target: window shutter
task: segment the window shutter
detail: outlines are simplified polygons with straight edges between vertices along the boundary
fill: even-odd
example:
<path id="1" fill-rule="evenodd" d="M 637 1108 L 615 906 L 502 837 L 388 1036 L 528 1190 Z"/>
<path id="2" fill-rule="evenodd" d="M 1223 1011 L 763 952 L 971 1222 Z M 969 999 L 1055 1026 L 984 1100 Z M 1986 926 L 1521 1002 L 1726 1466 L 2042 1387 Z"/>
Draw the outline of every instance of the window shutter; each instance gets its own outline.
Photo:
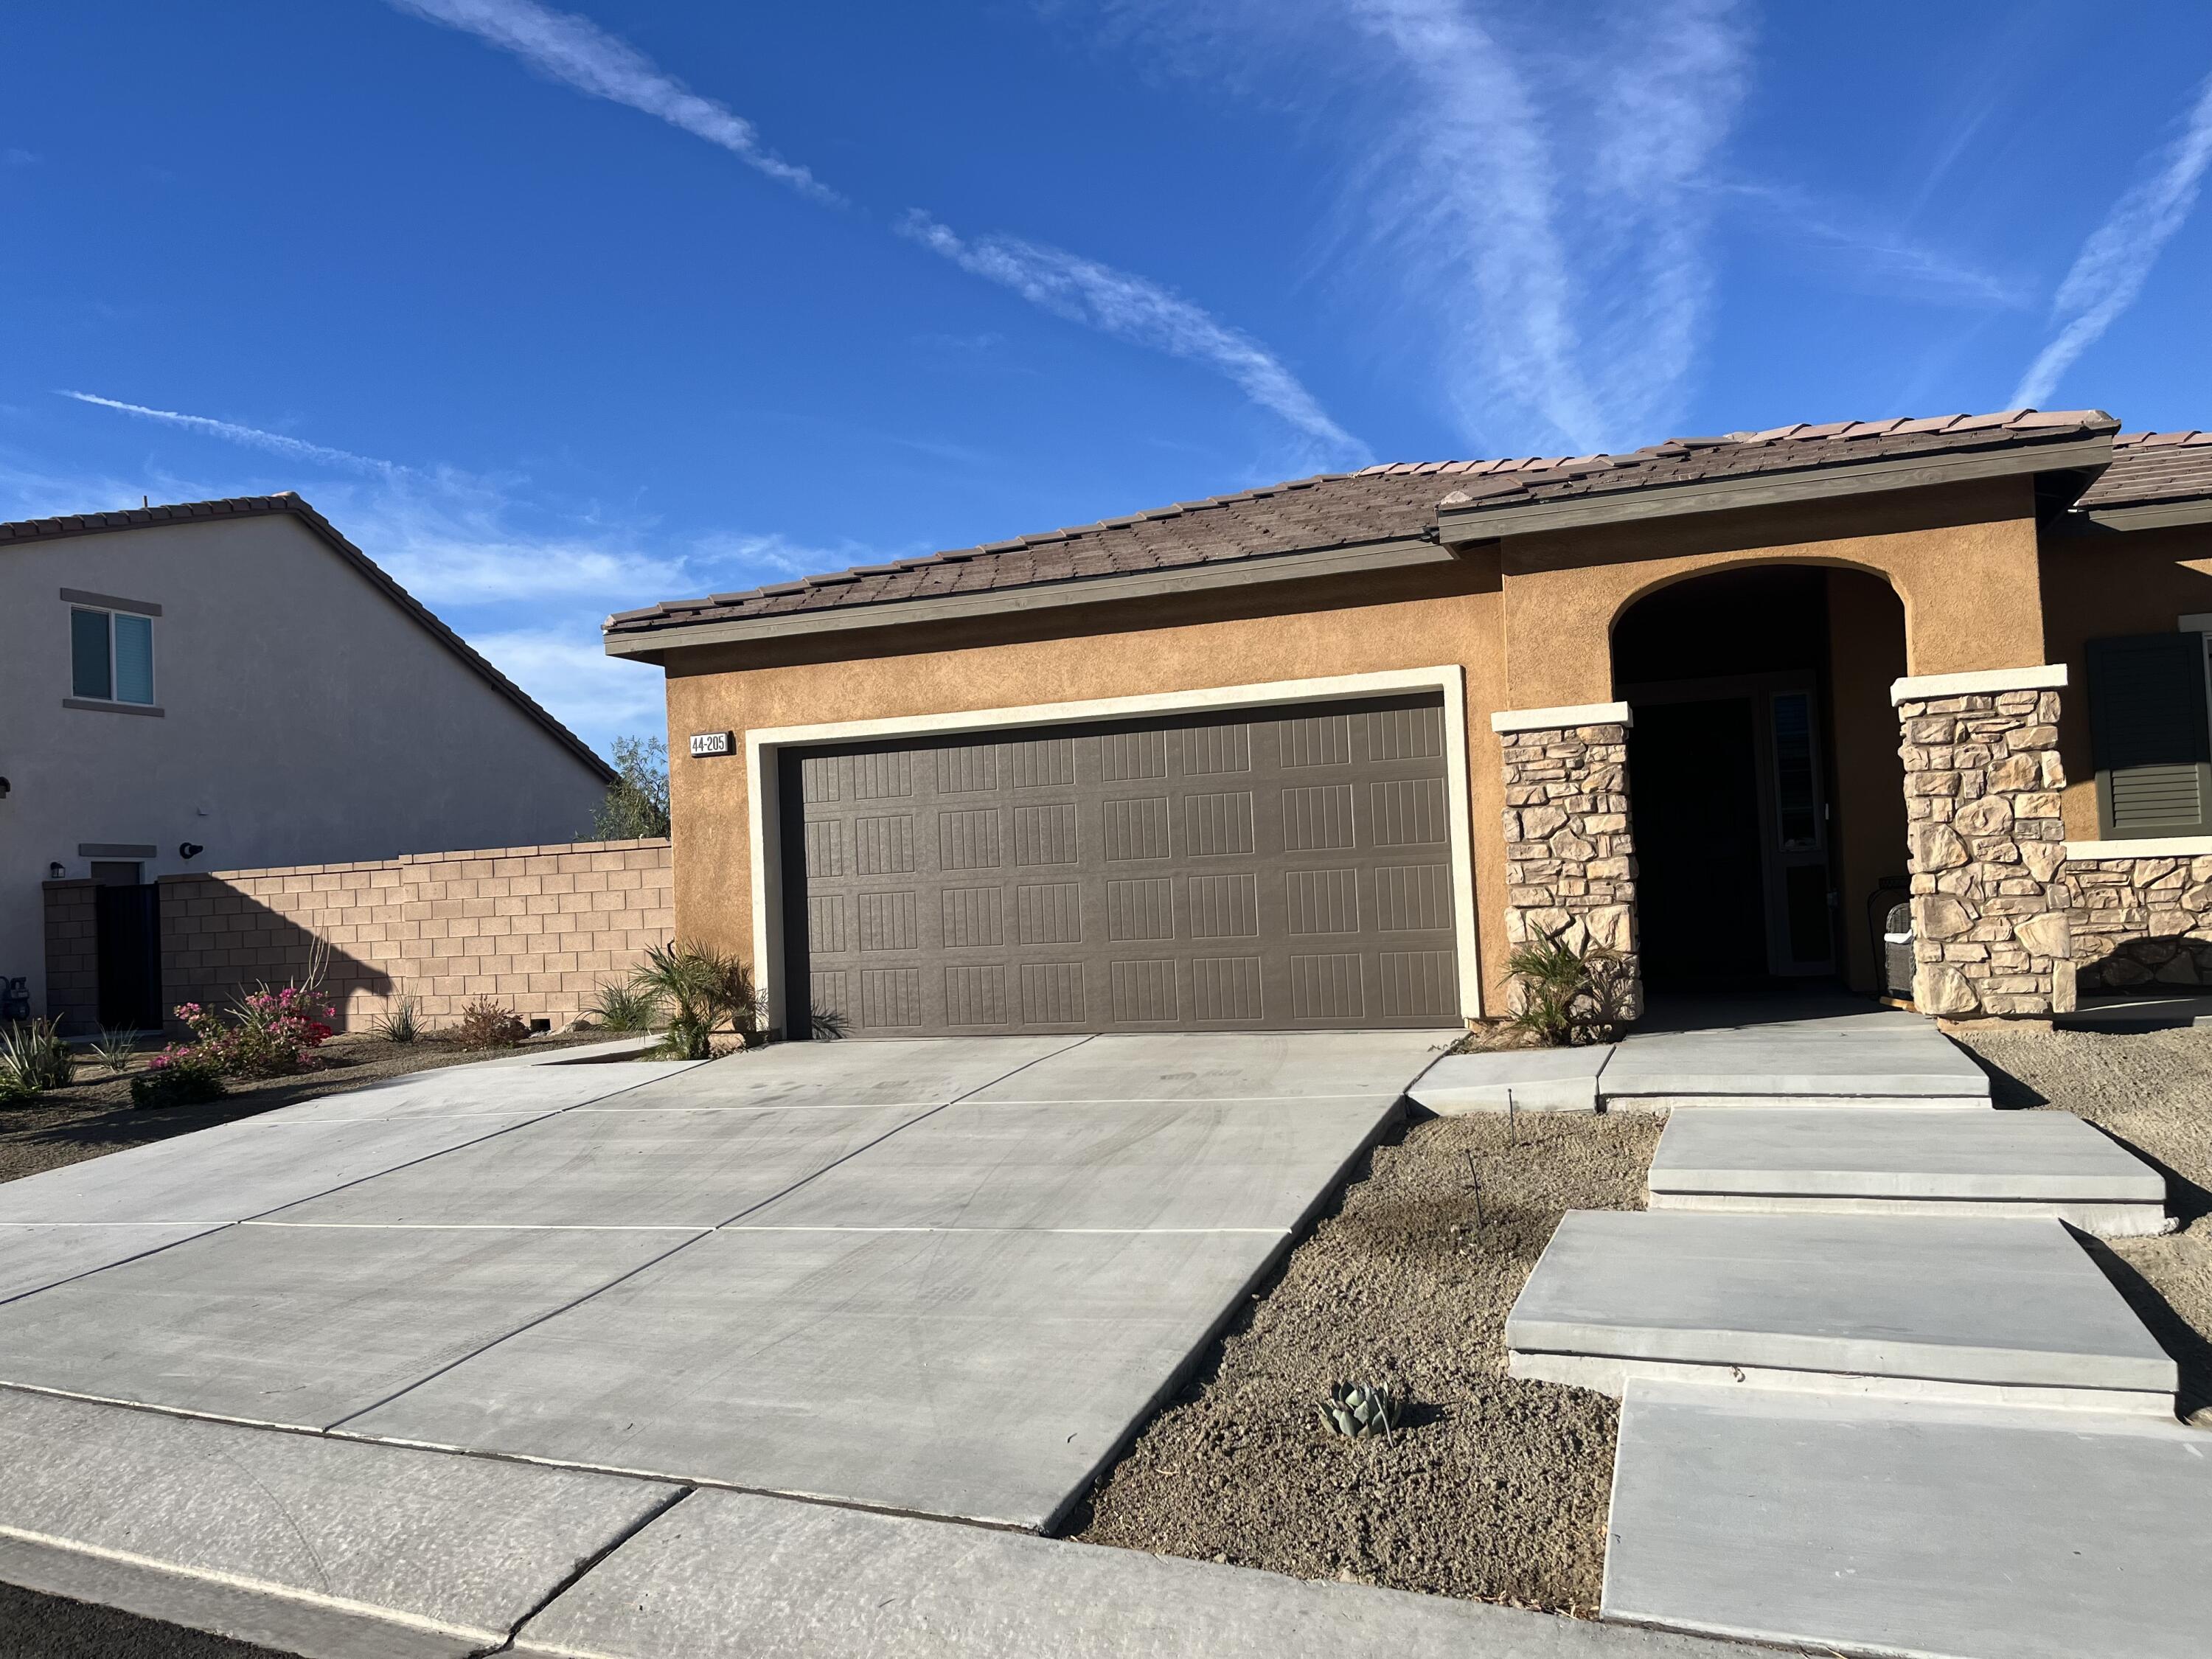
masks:
<path id="1" fill-rule="evenodd" d="M 2090 712 L 2100 817 L 2104 833 L 2115 839 L 2212 832 L 2212 723 L 2208 722 L 2206 635 L 2178 632 L 2092 641 L 2087 645 Z"/>

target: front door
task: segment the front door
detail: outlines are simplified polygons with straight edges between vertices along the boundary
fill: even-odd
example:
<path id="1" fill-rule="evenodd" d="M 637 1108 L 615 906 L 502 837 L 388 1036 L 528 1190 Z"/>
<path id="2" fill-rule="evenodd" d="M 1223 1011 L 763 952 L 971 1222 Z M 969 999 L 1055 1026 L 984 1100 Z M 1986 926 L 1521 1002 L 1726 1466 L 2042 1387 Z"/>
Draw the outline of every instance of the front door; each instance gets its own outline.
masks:
<path id="1" fill-rule="evenodd" d="M 1646 975 L 1655 985 L 1710 986 L 1829 974 L 1835 970 L 1827 807 L 1819 697 L 1810 675 L 1771 674 L 1625 689 L 1635 714 L 1630 735 L 1632 824 L 1638 852 L 1639 930 Z"/>

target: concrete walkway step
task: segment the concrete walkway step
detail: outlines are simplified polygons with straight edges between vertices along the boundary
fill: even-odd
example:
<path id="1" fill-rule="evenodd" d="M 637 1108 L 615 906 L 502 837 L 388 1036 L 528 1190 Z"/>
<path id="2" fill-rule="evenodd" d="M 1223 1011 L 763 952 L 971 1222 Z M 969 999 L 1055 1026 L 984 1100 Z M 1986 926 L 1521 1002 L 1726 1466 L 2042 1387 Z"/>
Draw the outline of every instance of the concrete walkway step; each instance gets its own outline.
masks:
<path id="1" fill-rule="evenodd" d="M 1516 1304 L 1505 1329 L 1512 1375 L 1621 1394 L 1630 1379 L 1708 1381 L 2172 1415 L 2177 1370 L 2078 1243 L 2058 1221 L 1835 1215 L 1753 1215 L 1582 1211 L 1566 1214 Z"/>
<path id="2" fill-rule="evenodd" d="M 1602 1605 L 1607 1620 L 1724 1635 L 1813 1652 L 1936 1659 L 2201 1659 L 2212 1617 L 2212 1434 L 2127 1417 L 1967 1407 L 1634 1382 L 1621 1415 Z"/>
<path id="3" fill-rule="evenodd" d="M 1449 1054 L 1440 1057 L 1406 1091 L 1417 1105 L 1443 1115 L 1508 1111 L 1595 1112 L 1600 1108 L 1599 1079 L 1614 1044 L 1567 1048 L 1518 1049 Z"/>
<path id="4" fill-rule="evenodd" d="M 2105 1237 L 2145 1236 L 2168 1229 L 2162 1174 L 2070 1113 L 2036 1111 L 1878 1114 L 1847 1108 L 1684 1108 L 1671 1114 L 1648 1177 L 1652 1208 L 1759 1213 L 1824 1212 L 2054 1218 Z"/>
<path id="5" fill-rule="evenodd" d="M 1606 1063 L 1598 1086 L 1609 1109 L 1669 1109 L 1680 1104 L 1818 1105 L 1944 1109 L 1987 1107 L 1990 1098 L 1990 1079 L 1972 1058 L 1919 1015 L 1862 1006 L 1860 1010 L 1738 1024 L 1721 1023 L 1726 1013 L 1691 1029 L 1664 1029 L 1664 1020 L 1632 1030 Z"/>

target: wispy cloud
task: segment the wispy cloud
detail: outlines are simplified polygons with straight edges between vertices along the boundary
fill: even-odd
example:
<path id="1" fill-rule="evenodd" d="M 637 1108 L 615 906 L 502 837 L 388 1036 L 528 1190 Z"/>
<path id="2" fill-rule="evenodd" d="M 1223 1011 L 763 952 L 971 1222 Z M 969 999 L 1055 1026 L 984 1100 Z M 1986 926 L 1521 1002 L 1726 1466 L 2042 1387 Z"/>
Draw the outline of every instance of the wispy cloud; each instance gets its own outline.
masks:
<path id="1" fill-rule="evenodd" d="M 1704 329 L 1711 277 L 1705 242 L 1711 210 L 1710 169 L 1743 94 L 1746 34 L 1728 0 L 1692 0 L 1659 12 L 1625 13 L 1579 40 L 1572 60 L 1519 50 L 1459 0 L 1357 0 L 1352 15 L 1369 40 L 1393 56 L 1403 85 L 1395 122 L 1371 169 L 1365 203 L 1379 247 L 1447 328 L 1448 393 L 1471 436 L 1498 434 L 1593 449 L 1650 439 L 1681 402 Z"/>
<path id="2" fill-rule="evenodd" d="M 2212 162 L 2212 77 L 2199 88 L 2179 134 L 2148 159 L 2146 174 L 2119 199 L 2101 225 L 2089 236 L 2053 299 L 2052 319 L 2063 325 L 2029 367 L 2012 396 L 2014 406 L 2039 406 L 2052 395 L 2067 370 L 2134 302 L 2166 244 L 2181 226 L 2196 204 L 2207 164 Z"/>
<path id="3" fill-rule="evenodd" d="M 917 210 L 901 221 L 900 232 L 971 273 L 998 283 L 1054 314 L 1213 369 L 1229 379 L 1253 402 L 1286 422 L 1334 460 L 1363 462 L 1371 458 L 1364 445 L 1333 421 L 1292 373 L 1261 343 L 1154 282 L 1065 251 L 1000 234 L 968 240 Z"/>
<path id="4" fill-rule="evenodd" d="M 967 241 L 927 216 L 915 212 L 901 222 L 900 230 L 977 276 L 1001 283 L 1056 314 L 1178 357 L 1205 363 L 1227 376 L 1255 402 L 1286 420 L 1331 461 L 1364 459 L 1369 452 L 1328 416 L 1291 373 L 1260 343 L 1154 282 L 1063 251 L 1000 234 Z M 720 103 L 693 92 L 640 52 L 585 17 L 551 9 L 532 0 L 387 0 L 395 9 L 471 33 L 515 55 L 541 73 L 583 92 L 637 109 L 728 150 L 747 164 L 820 200 L 842 201 L 804 167 L 782 161 L 762 147 L 755 126 Z"/>
<path id="5" fill-rule="evenodd" d="M 1749 26 L 1735 0 L 1575 13 L 1570 48 L 1553 11 L 1448 0 L 1108 0 L 1111 39 L 1147 36 L 1145 65 L 1203 77 L 1254 95 L 1342 154 L 1340 232 L 1316 256 L 1346 286 L 1356 273 L 1360 313 L 1394 344 L 1433 366 L 1439 395 L 1478 453 L 1610 448 L 1661 436 L 1686 402 L 1711 307 L 1710 226 L 1718 193 L 1718 158 L 1745 93 Z"/>
<path id="6" fill-rule="evenodd" d="M 539 73 L 589 94 L 635 109 L 726 149 L 764 175 L 820 200 L 841 199 L 805 167 L 782 160 L 763 144 L 753 124 L 716 100 L 696 94 L 631 46 L 583 16 L 552 9 L 532 0 L 389 0 L 396 9 L 473 35 L 517 56 Z"/>
<path id="7" fill-rule="evenodd" d="M 154 408 L 80 391 L 64 390 L 57 394 L 79 402 L 191 430 L 296 459 L 395 478 L 406 471 L 394 463 L 303 441 L 285 434 L 228 421 Z"/>
<path id="8" fill-rule="evenodd" d="M 1784 185 L 1740 183 L 1725 187 L 1728 196 L 1770 222 L 1775 229 L 1818 252 L 1822 272 L 1847 284 L 1891 296 L 1930 303 L 1984 307 L 2022 307 L 2030 302 L 2026 282 L 1993 271 L 1914 238 L 1902 223 L 1881 219 L 1847 203 L 1821 203 L 1802 189 Z"/>

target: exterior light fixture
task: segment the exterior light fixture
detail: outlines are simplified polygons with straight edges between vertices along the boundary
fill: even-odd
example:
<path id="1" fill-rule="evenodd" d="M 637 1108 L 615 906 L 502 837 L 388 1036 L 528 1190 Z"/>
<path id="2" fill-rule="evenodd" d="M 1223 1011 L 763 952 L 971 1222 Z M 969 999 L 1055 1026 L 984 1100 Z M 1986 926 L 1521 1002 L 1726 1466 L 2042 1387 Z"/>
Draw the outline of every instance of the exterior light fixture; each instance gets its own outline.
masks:
<path id="1" fill-rule="evenodd" d="M 65 866 L 58 861 L 54 861 L 48 864 L 50 879 L 59 880 L 65 876 Z"/>
<path id="2" fill-rule="evenodd" d="M 204 845 L 186 842 L 179 844 L 178 853 L 180 859 L 188 861 L 204 850 Z"/>

